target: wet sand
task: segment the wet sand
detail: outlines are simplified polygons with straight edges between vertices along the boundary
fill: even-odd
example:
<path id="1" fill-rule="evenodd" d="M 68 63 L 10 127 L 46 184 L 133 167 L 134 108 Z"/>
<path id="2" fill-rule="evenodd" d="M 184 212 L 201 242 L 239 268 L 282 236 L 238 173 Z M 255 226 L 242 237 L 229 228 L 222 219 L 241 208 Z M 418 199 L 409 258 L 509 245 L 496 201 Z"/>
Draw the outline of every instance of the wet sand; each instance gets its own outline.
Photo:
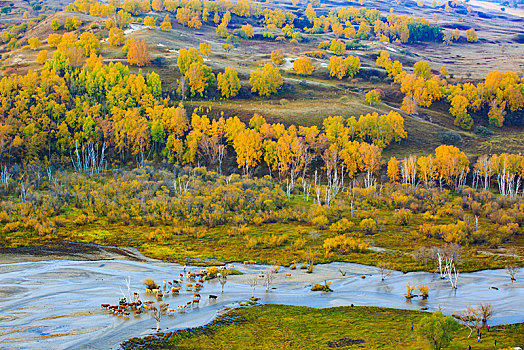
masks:
<path id="1" fill-rule="evenodd" d="M 124 260 L 74 261 L 68 260 L 48 260 L 42 261 L 0 264 L 0 348 L 15 349 L 117 349 L 122 341 L 137 336 L 143 336 L 154 332 L 155 322 L 149 315 L 123 317 L 115 316 L 100 308 L 101 303 L 116 304 L 118 298 L 127 293 L 125 279 L 131 276 L 131 291 L 137 291 L 143 294 L 144 287 L 141 281 L 146 278 L 153 278 L 157 282 L 178 278 L 183 269 L 181 265 L 159 262 L 145 262 Z M 400 272 L 394 272 L 383 282 L 376 268 L 362 265 L 347 263 L 332 263 L 318 266 L 312 275 L 300 270 L 280 269 L 272 286 L 276 288 L 266 292 L 261 278 L 254 294 L 263 303 L 269 303 L 310 306 L 319 308 L 347 305 L 381 306 L 417 310 L 426 306 L 429 312 L 440 308 L 445 314 L 457 313 L 468 305 L 477 305 L 481 302 L 492 304 L 495 312 L 490 324 L 524 322 L 524 284 L 519 281 L 512 283 L 502 269 L 461 274 L 457 293 L 451 291 L 448 281 L 442 280 L 435 274 L 420 272 L 404 274 Z M 218 281 L 208 281 L 200 292 L 202 299 L 198 308 L 164 317 L 161 322 L 162 331 L 201 326 L 211 321 L 225 308 L 236 307 L 251 296 L 251 287 L 247 284 L 248 274 L 259 274 L 267 271 L 268 266 L 235 264 L 235 268 L 243 272 L 241 276 L 229 276 L 222 295 Z M 406 301 L 404 295 L 406 282 L 413 284 L 426 284 L 430 287 L 429 299 Z M 179 296 L 168 296 L 163 299 L 174 309 L 192 299 L 193 292 L 183 289 Z M 333 293 L 311 292 L 311 284 L 331 280 Z M 219 295 L 217 302 L 209 302 L 209 294 Z M 346 277 L 341 277 L 339 267 L 346 271 Z M 154 298 L 141 295 L 142 300 Z M 193 267 L 193 271 L 199 271 L 201 267 Z M 291 273 L 292 277 L 285 277 L 284 273 Z"/>

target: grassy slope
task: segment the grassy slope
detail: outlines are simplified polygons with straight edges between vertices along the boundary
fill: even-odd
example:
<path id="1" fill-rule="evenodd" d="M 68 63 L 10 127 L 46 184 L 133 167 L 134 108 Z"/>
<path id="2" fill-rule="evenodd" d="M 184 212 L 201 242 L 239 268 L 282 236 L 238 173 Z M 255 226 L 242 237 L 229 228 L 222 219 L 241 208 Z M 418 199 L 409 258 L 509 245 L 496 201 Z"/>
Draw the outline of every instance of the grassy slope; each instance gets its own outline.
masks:
<path id="1" fill-rule="evenodd" d="M 227 315 L 227 319 L 233 318 L 235 322 L 226 322 L 180 332 L 176 334 L 168 342 L 157 342 L 148 346 L 155 349 L 192 349 L 196 346 L 200 349 L 329 349 L 327 342 L 347 338 L 354 340 L 362 339 L 365 343 L 342 348 L 347 349 L 361 348 L 368 349 L 421 349 L 421 344 L 415 333 L 410 330 L 411 323 L 416 325 L 426 313 L 422 312 L 373 307 L 342 307 L 323 309 L 277 305 L 265 305 L 232 310 Z M 492 327 L 489 332 L 483 329 L 483 341 L 479 344 L 474 336 L 468 339 L 469 330 L 464 326 L 454 333 L 452 348 L 465 349 L 469 344 L 475 349 L 493 349 L 494 340 L 497 339 L 497 348 L 522 345 L 524 341 L 524 324 Z"/>

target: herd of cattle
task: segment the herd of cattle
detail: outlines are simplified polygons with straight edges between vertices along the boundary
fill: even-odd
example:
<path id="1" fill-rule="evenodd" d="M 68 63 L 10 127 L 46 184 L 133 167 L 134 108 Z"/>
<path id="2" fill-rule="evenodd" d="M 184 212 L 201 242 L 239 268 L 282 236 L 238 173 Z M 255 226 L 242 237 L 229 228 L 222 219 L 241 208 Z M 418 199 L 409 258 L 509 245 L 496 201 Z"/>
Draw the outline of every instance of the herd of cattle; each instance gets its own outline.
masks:
<path id="1" fill-rule="evenodd" d="M 132 296 L 133 301 L 129 300 L 125 297 L 119 298 L 117 305 L 105 304 L 101 304 L 101 308 L 109 310 L 114 315 L 128 316 L 132 314 L 138 315 L 151 310 L 153 304 L 160 303 L 164 303 L 164 306 L 170 306 L 163 300 L 170 295 L 174 297 L 179 296 L 180 292 L 185 284 L 185 290 L 189 292 L 193 292 L 193 298 L 184 304 L 178 305 L 177 309 L 166 308 L 166 313 L 171 314 L 175 312 L 184 312 L 186 309 L 198 307 L 201 299 L 200 291 L 204 286 L 208 272 L 207 270 L 200 270 L 197 274 L 190 271 L 180 274 L 180 278 L 169 281 L 164 280 L 161 286 L 154 286 L 155 288 L 145 288 L 145 295 L 149 297 L 153 297 L 157 300 L 149 300 L 141 301 L 139 293 L 135 292 Z M 211 294 L 208 296 L 210 302 L 215 302 L 219 296 Z"/>

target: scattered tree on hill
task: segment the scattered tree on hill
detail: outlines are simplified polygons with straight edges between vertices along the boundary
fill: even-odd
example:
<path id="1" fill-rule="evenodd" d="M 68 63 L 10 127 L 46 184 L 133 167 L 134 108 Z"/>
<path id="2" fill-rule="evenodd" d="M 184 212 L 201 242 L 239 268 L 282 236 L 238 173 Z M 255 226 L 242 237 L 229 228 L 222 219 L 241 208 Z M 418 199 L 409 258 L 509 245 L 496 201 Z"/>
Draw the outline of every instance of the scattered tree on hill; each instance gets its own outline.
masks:
<path id="1" fill-rule="evenodd" d="M 56 18 L 52 20 L 50 24 L 52 30 L 54 31 L 58 31 L 60 27 L 60 23 L 59 19 Z"/>
<path id="2" fill-rule="evenodd" d="M 149 27 L 153 28 L 157 25 L 156 24 L 154 17 L 150 16 L 146 16 L 144 19 L 144 25 Z"/>
<path id="3" fill-rule="evenodd" d="M 351 77 L 355 76 L 359 72 L 360 68 L 360 58 L 353 56 L 349 56 L 343 59 L 342 57 L 336 56 L 330 56 L 330 62 L 328 66 L 331 76 L 335 76 L 339 79 L 343 79 L 345 77 Z"/>
<path id="4" fill-rule="evenodd" d="M 381 94 L 379 90 L 375 89 L 368 91 L 365 96 L 365 100 L 371 105 L 373 106 L 377 103 L 380 102 Z"/>
<path id="5" fill-rule="evenodd" d="M 261 69 L 259 68 L 255 71 L 251 71 L 249 83 L 250 83 L 252 92 L 257 92 L 261 96 L 266 96 L 267 98 L 270 94 L 276 93 L 283 83 L 281 73 L 280 75 L 279 69 L 268 63 Z"/>
<path id="6" fill-rule="evenodd" d="M 187 83 L 190 88 L 192 96 L 198 93 L 202 96 L 207 87 L 214 82 L 215 77 L 211 69 L 207 65 L 197 62 L 193 62 L 188 69 L 185 74 L 185 79 Z"/>
<path id="7" fill-rule="evenodd" d="M 345 52 L 346 47 L 343 41 L 338 39 L 336 40 L 332 40 L 329 47 L 330 51 L 331 51 L 336 55 L 340 56 L 344 54 Z"/>
<path id="8" fill-rule="evenodd" d="M 162 31 L 167 31 L 172 29 L 171 22 L 169 16 L 170 15 L 166 15 L 160 27 Z"/>
<path id="9" fill-rule="evenodd" d="M 125 39 L 122 29 L 115 27 L 114 27 L 109 30 L 109 34 L 108 41 L 111 45 L 116 46 L 120 46 L 124 45 Z"/>
<path id="10" fill-rule="evenodd" d="M 196 48 L 192 47 L 188 49 L 183 48 L 179 50 L 179 52 L 177 60 L 177 64 L 181 74 L 184 75 L 191 65 L 191 64 L 196 62 L 202 64 L 204 63 L 203 58 L 200 52 Z"/>
<path id="11" fill-rule="evenodd" d="M 296 59 L 293 64 L 293 68 L 296 73 L 300 75 L 311 75 L 314 69 L 314 67 L 310 58 L 306 56 L 304 56 Z"/>
<path id="12" fill-rule="evenodd" d="M 246 25 L 242 25 L 240 30 L 245 38 L 252 38 L 254 35 L 254 31 L 253 27 L 249 24 L 244 24 Z"/>
<path id="13" fill-rule="evenodd" d="M 200 53 L 204 56 L 209 56 L 211 53 L 211 45 L 203 42 L 199 44 L 199 49 Z"/>
<path id="14" fill-rule="evenodd" d="M 48 54 L 47 50 L 40 50 L 38 54 L 36 60 L 38 63 L 43 64 L 47 61 Z"/>
<path id="15" fill-rule="evenodd" d="M 35 37 L 33 37 L 28 39 L 28 42 L 30 49 L 34 50 L 38 49 L 41 45 L 41 43 L 39 39 Z"/>
<path id="16" fill-rule="evenodd" d="M 277 65 L 281 65 L 284 63 L 283 58 L 282 50 L 280 49 L 271 52 L 271 59 L 273 63 Z"/>
<path id="17" fill-rule="evenodd" d="M 226 67 L 224 73 L 219 73 L 217 76 L 218 89 L 220 90 L 223 97 L 228 98 L 236 96 L 241 86 L 238 76 L 237 71 L 232 67 Z"/>
<path id="18" fill-rule="evenodd" d="M 474 28 L 471 28 L 466 31 L 466 38 L 468 42 L 476 42 L 478 41 L 478 37 L 476 33 Z"/>
<path id="19" fill-rule="evenodd" d="M 149 49 L 147 43 L 143 40 L 131 40 L 129 50 L 127 54 L 127 60 L 129 64 L 134 65 L 141 67 L 146 65 L 150 63 L 151 59 L 149 53 Z"/>
<path id="20" fill-rule="evenodd" d="M 67 31 L 76 30 L 82 23 L 82 21 L 75 17 L 68 17 L 65 22 L 64 27 Z"/>

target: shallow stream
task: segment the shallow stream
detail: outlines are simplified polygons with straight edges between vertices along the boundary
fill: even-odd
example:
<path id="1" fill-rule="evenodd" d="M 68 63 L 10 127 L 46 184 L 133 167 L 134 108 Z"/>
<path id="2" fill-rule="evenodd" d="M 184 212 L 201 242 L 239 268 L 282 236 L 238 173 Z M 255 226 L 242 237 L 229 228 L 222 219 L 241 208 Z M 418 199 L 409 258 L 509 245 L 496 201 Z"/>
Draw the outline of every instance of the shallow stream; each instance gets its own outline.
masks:
<path id="1" fill-rule="evenodd" d="M 184 269 L 180 265 L 157 262 L 138 262 L 119 260 L 81 261 L 58 260 L 49 260 L 25 263 L 0 264 L 0 348 L 15 349 L 117 349 L 123 340 L 153 333 L 157 323 L 147 315 L 115 316 L 100 307 L 102 303 L 116 304 L 119 297 L 127 293 L 125 279 L 131 276 L 131 291 L 144 292 L 143 279 L 152 278 L 161 285 L 162 281 L 179 278 Z M 512 283 L 504 270 L 491 270 L 460 274 L 458 291 L 452 291 L 448 280 L 441 280 L 437 274 L 421 272 L 409 273 L 393 272 L 383 282 L 377 268 L 349 263 L 333 263 L 317 266 L 313 274 L 306 274 L 305 270 L 281 268 L 267 293 L 261 278 L 255 289 L 255 295 L 263 303 L 271 303 L 309 306 L 321 308 L 348 305 L 380 306 L 418 310 L 425 306 L 429 312 L 440 308 L 447 315 L 459 312 L 468 305 L 476 306 L 480 303 L 491 303 L 495 312 L 489 324 L 498 324 L 524 322 L 524 283 L 520 281 L 524 271 L 520 270 L 516 282 Z M 233 264 L 245 275 L 229 276 L 222 295 L 218 281 L 208 281 L 200 292 L 202 299 L 198 308 L 164 317 L 161 321 L 161 330 L 166 331 L 181 328 L 200 326 L 209 322 L 226 307 L 234 307 L 251 297 L 252 290 L 247 282 L 248 274 L 260 274 L 268 270 L 268 266 Z M 429 286 L 429 297 L 426 301 L 416 298 L 408 302 L 404 296 L 407 282 L 414 284 L 425 284 Z M 174 309 L 192 299 L 194 293 L 183 288 L 179 296 L 167 296 L 163 299 Z M 311 285 L 325 280 L 332 281 L 333 293 L 311 292 Z M 208 301 L 209 294 L 219 295 L 217 301 Z M 141 295 L 141 300 L 154 299 L 150 296 Z M 200 268 L 186 268 L 198 272 Z M 339 272 L 340 268 L 345 272 L 345 277 Z M 286 277 L 284 273 L 292 273 L 291 277 Z"/>

